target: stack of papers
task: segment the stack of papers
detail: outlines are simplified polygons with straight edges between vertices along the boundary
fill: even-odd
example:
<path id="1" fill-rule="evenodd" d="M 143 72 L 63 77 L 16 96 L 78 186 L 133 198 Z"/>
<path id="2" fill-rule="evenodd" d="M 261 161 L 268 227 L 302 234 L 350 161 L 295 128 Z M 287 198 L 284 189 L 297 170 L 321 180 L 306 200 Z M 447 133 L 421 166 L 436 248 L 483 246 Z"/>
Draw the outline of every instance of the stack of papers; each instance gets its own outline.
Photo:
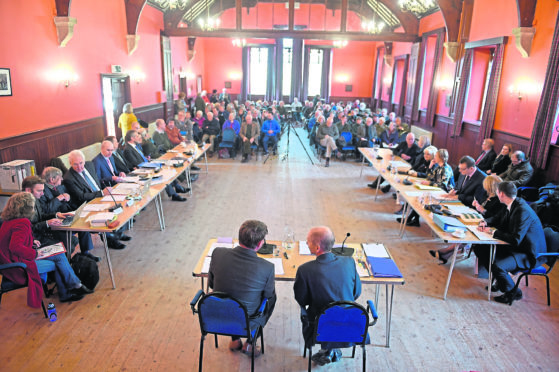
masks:
<path id="1" fill-rule="evenodd" d="M 282 258 L 263 258 L 266 260 L 274 264 L 275 270 L 275 275 L 282 275 L 285 273 L 284 270 L 283 265 Z"/>
<path id="2" fill-rule="evenodd" d="M 307 241 L 299 241 L 299 254 L 302 255 L 310 255 L 312 254 L 306 242 Z"/>
<path id="3" fill-rule="evenodd" d="M 390 258 L 390 257 L 386 249 L 383 244 L 367 243 L 363 243 L 362 245 L 366 256 L 384 258 Z"/>
<path id="4" fill-rule="evenodd" d="M 217 248 L 226 248 L 231 249 L 233 248 L 233 244 L 231 243 L 224 243 L 216 242 L 212 244 L 209 251 L 208 252 L 208 256 L 212 257 L 213 251 Z"/>
<path id="5" fill-rule="evenodd" d="M 87 204 L 83 209 L 84 212 L 97 212 L 104 211 L 111 207 L 112 204 L 102 203 L 104 204 Z"/>
<path id="6" fill-rule="evenodd" d="M 120 201 L 124 201 L 126 197 L 126 195 L 106 195 L 100 200 L 103 202 L 111 202 L 115 201 L 119 202 Z"/>

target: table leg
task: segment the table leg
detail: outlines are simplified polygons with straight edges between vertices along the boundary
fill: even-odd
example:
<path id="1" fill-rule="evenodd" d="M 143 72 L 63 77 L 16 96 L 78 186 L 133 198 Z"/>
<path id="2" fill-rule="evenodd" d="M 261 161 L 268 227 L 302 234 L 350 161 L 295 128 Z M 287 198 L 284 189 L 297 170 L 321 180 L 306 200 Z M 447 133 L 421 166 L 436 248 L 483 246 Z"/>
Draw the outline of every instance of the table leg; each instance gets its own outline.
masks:
<path id="1" fill-rule="evenodd" d="M 375 291 L 375 301 L 374 299 L 375 308 L 379 309 L 378 308 L 378 302 L 379 298 L 380 284 L 376 284 Z"/>
<path id="2" fill-rule="evenodd" d="M 409 204 L 405 200 L 402 212 L 399 235 L 401 237 L 403 237 L 405 230 L 407 218 L 408 208 L 409 210 Z"/>
<path id="3" fill-rule="evenodd" d="M 361 154 L 362 158 L 361 168 L 360 175 L 360 179 L 362 176 L 364 166 L 365 158 L 364 154 Z"/>
<path id="4" fill-rule="evenodd" d="M 201 287 L 202 291 L 206 290 L 204 288 L 204 278 L 203 276 L 199 277 L 201 278 Z"/>
<path id="5" fill-rule="evenodd" d="M 193 192 L 192 189 L 192 182 L 191 177 L 190 168 L 189 166 L 185 172 L 185 173 L 187 180 L 187 187 L 190 189 L 189 194 L 191 197 Z"/>
<path id="6" fill-rule="evenodd" d="M 206 169 L 206 174 L 210 173 L 209 172 L 208 167 L 207 155 L 207 151 L 205 152 L 204 153 L 204 157 Z"/>
<path id="7" fill-rule="evenodd" d="M 448 290 L 452 275 L 456 260 L 458 249 L 458 248 L 459 247 L 455 246 L 449 271 L 443 296 L 443 300 L 446 300 L 446 298 Z"/>
<path id="8" fill-rule="evenodd" d="M 156 209 L 158 216 L 160 225 L 160 229 L 162 232 L 165 228 L 165 223 L 163 209 L 161 197 L 161 193 L 159 193 L 155 198 L 155 203 Z"/>
<path id="9" fill-rule="evenodd" d="M 491 297 L 492 277 L 492 269 L 491 271 L 492 265 L 495 257 L 496 245 L 491 243 L 490 248 L 490 258 L 488 270 L 488 301 L 491 301 Z"/>
<path id="10" fill-rule="evenodd" d="M 377 183 L 376 191 L 374 201 L 376 201 L 378 196 L 379 191 L 381 182 L 380 181 L 381 175 L 379 171 L 379 175 L 378 175 L 376 183 Z"/>
<path id="11" fill-rule="evenodd" d="M 66 242 L 67 258 L 70 263 L 72 252 L 71 240 L 72 236 L 72 231 L 68 230 L 67 232 L 66 230 Z"/>
<path id="12" fill-rule="evenodd" d="M 113 287 L 113 289 L 116 289 L 116 285 L 112 268 L 112 263 L 111 265 L 110 257 L 107 240 L 106 234 L 104 231 L 102 234 L 105 253 L 107 263 Z"/>
<path id="13" fill-rule="evenodd" d="M 390 344 L 391 320 L 393 304 L 394 286 L 392 283 L 391 288 L 390 296 L 389 297 L 388 290 L 388 284 L 386 284 L 386 311 L 387 315 L 386 324 L 386 347 L 389 348 Z"/>

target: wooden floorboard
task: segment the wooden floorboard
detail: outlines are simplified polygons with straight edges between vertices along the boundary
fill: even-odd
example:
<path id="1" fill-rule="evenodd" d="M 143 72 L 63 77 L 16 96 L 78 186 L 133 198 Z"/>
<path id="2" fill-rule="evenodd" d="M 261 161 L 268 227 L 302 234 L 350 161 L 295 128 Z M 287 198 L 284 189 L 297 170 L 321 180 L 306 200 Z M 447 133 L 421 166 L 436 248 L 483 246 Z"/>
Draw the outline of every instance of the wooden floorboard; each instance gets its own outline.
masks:
<path id="1" fill-rule="evenodd" d="M 546 305 L 545 280 L 533 277 L 528 288 L 521 285 L 525 298 L 510 307 L 486 300 L 485 281 L 473 275 L 474 257 L 457 264 L 446 301 L 441 300 L 449 267 L 440 265 L 428 254 L 428 250 L 443 247 L 426 226 L 408 229 L 400 240 L 393 212 L 398 208 L 390 194 L 380 196 L 377 202 L 373 201 L 374 192 L 365 185 L 377 176 L 366 166 L 363 177 L 359 179 L 360 163 L 332 161 L 330 168 L 310 164 L 297 139 L 292 135 L 288 161 L 272 156 L 264 165 L 261 157 L 246 164 L 231 160 L 210 159 L 210 174 L 201 173 L 194 185 L 194 195 L 185 203 L 176 203 L 163 196 L 167 229 L 159 232 L 155 208 L 150 206 L 138 216 L 127 249 L 110 252 L 118 289 L 112 290 L 105 260 L 99 265 L 101 280 L 95 292 L 77 303 L 63 304 L 54 299 L 60 318 L 54 324 L 44 320 L 41 311 L 25 307 L 25 291 L 16 291 L 3 296 L 0 312 L 0 371 L 197 371 L 200 334 L 198 321 L 187 305 L 200 286 L 200 281 L 192 277 L 191 271 L 210 237 L 236 236 L 240 224 L 247 219 L 262 219 L 269 227 L 269 240 L 282 240 L 286 224 L 293 228 L 297 240 L 305 239 L 308 229 L 315 225 L 329 225 L 340 242 L 351 231 L 350 242 L 382 242 L 391 250 L 406 279 L 406 285 L 395 289 L 390 348 L 385 348 L 385 290 L 381 287 L 378 311 L 381 318 L 371 331 L 372 344 L 367 347 L 367 371 L 435 370 L 456 371 L 559 371 L 559 274 L 552 274 L 552 307 Z M 293 298 L 292 282 L 277 282 L 278 301 L 275 312 L 265 330 L 266 353 L 256 361 L 256 371 L 305 371 L 308 362 L 302 358 L 302 342 L 298 307 Z M 250 358 L 229 351 L 227 337 L 220 337 L 218 350 L 210 337 L 205 342 L 204 371 L 246 371 L 250 369 Z M 358 349 L 355 360 L 345 356 L 340 363 L 313 369 L 334 371 L 361 370 L 361 353 Z M 376 288 L 364 285 L 360 303 L 374 298 Z M 95 236 L 96 254 L 104 256 L 99 239 Z M 280 152 L 284 152 L 285 140 L 280 143 Z"/>

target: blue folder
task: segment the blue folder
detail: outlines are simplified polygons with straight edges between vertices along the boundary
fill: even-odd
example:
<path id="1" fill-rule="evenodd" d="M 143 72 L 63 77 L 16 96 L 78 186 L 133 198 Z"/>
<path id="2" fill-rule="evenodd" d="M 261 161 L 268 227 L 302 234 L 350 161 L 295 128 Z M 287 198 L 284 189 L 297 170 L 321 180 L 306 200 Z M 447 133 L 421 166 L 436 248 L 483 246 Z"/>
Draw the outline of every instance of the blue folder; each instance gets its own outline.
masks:
<path id="1" fill-rule="evenodd" d="M 161 165 L 157 163 L 145 162 L 144 162 L 137 165 L 141 168 L 151 168 L 156 169 L 161 167 Z"/>
<path id="2" fill-rule="evenodd" d="M 377 257 L 367 256 L 367 260 L 371 266 L 374 277 L 393 278 L 401 278 L 403 277 L 401 273 L 393 260 L 389 258 L 381 258 Z"/>

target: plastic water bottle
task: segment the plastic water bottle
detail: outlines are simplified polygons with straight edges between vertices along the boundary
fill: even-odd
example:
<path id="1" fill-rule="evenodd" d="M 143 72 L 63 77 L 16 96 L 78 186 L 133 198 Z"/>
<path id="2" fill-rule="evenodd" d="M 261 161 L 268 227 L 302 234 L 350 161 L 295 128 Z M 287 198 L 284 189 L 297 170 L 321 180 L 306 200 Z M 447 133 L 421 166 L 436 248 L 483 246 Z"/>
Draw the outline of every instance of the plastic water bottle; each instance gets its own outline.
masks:
<path id="1" fill-rule="evenodd" d="M 284 245 L 285 249 L 292 249 L 292 248 L 294 244 L 294 234 L 289 225 L 286 225 L 284 231 L 285 232 Z"/>
<path id="2" fill-rule="evenodd" d="M 47 307 L 47 315 L 48 317 L 51 322 L 55 322 L 57 319 L 57 312 L 54 304 L 53 303 L 49 303 Z"/>

